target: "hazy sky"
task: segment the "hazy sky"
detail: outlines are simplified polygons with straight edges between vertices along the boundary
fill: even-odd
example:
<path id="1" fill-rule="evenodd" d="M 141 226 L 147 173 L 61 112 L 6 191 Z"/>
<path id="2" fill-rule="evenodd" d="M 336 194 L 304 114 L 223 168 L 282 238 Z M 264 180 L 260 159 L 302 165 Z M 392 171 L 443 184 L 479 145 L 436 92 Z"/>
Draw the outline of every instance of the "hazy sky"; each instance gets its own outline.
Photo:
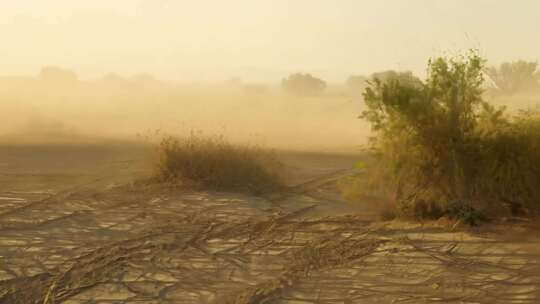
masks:
<path id="1" fill-rule="evenodd" d="M 428 57 L 476 47 L 494 63 L 519 58 L 540 60 L 540 1 L 534 0 L 260 0 L 0 0 L 0 74 L 36 74 L 42 65 L 55 65 L 73 69 L 83 77 L 94 77 L 111 71 L 126 75 L 147 72 L 166 79 L 218 81 L 233 77 L 248 79 L 276 81 L 288 73 L 298 71 L 314 73 L 330 81 L 341 81 L 351 74 L 365 74 L 384 69 L 408 69 L 422 73 Z"/>

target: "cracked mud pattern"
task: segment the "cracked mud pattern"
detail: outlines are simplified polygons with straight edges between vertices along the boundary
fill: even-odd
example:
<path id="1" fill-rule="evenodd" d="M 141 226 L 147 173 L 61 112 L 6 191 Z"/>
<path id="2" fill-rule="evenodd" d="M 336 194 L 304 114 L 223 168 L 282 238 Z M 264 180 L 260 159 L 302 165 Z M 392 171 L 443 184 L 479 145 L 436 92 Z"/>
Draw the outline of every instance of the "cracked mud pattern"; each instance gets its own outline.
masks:
<path id="1" fill-rule="evenodd" d="M 0 192 L 0 303 L 19 304 L 148 303 L 540 303 L 540 255 L 536 241 L 503 238 L 494 233 L 475 234 L 439 227 L 426 228 L 370 222 L 359 216 L 346 215 L 321 217 L 316 215 L 317 201 L 304 195 L 298 195 L 287 200 L 300 202 L 295 207 L 281 208 L 261 198 L 229 194 L 170 191 L 143 191 L 125 187 L 100 191 L 81 189 L 53 194 L 45 192 Z"/>

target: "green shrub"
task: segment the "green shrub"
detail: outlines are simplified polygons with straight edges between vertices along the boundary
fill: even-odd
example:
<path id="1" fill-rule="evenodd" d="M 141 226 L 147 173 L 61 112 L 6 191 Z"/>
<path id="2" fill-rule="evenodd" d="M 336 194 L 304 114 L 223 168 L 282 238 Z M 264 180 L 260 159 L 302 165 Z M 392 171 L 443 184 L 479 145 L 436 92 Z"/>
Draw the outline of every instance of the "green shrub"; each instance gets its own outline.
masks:
<path id="1" fill-rule="evenodd" d="M 163 139 L 159 146 L 159 158 L 157 164 L 157 177 L 160 181 L 218 190 L 247 191 L 255 193 L 272 192 L 282 187 L 280 176 L 281 163 L 277 160 L 272 152 L 256 146 L 246 145 L 235 145 L 228 142 L 221 136 L 205 136 L 197 133 L 193 133 L 185 138 L 179 138 L 168 136 Z"/>
<path id="2" fill-rule="evenodd" d="M 385 81 L 375 78 L 364 92 L 364 98 L 367 108 L 361 116 L 371 124 L 374 135 L 369 146 L 374 159 L 366 168 L 368 173 L 354 178 L 347 184 L 389 195 L 396 203 L 398 214 L 423 218 L 437 218 L 444 215 L 469 218 L 472 224 L 483 218 L 478 213 L 497 209 L 503 206 L 509 207 L 514 213 L 521 212 L 537 207 L 540 196 L 540 156 L 534 151 L 540 151 L 540 117 L 536 111 L 525 111 L 513 116 L 506 114 L 504 108 L 495 108 L 482 99 L 484 61 L 474 51 L 467 55 L 454 58 L 438 58 L 429 62 L 427 79 L 422 82 L 414 78 L 388 77 Z"/>

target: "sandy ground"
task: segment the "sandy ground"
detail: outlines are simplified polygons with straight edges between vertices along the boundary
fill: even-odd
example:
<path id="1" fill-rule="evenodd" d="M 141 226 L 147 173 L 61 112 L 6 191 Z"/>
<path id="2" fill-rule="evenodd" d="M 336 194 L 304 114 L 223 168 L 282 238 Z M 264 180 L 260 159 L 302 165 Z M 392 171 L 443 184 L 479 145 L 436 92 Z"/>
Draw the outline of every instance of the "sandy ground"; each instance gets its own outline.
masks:
<path id="1" fill-rule="evenodd" d="M 149 173 L 147 148 L 125 143 L 80 146 L 0 147 L 0 303 L 18 304 L 39 303 L 93 304 L 122 303 L 540 303 L 540 231 L 533 221 L 509 221 L 496 223 L 473 229 L 445 221 L 427 223 L 379 222 L 375 211 L 367 206 L 352 206 L 340 200 L 334 186 L 335 179 L 347 173 L 357 157 L 339 153 L 279 153 L 290 171 L 291 192 L 258 197 L 241 194 L 185 191 L 140 186 L 133 181 Z"/>

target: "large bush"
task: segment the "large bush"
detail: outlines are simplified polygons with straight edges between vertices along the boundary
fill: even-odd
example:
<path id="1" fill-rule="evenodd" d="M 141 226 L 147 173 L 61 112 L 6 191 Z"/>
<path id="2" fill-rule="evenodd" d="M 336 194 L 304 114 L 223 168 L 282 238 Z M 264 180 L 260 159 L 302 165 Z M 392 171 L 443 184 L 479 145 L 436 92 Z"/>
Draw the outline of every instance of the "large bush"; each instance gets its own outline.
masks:
<path id="1" fill-rule="evenodd" d="M 494 108 L 482 99 L 484 60 L 474 52 L 466 56 L 451 58 L 438 58 L 429 62 L 427 79 L 423 82 L 413 77 L 389 77 L 383 81 L 376 77 L 363 94 L 367 108 L 361 116 L 371 124 L 374 133 L 370 147 L 375 160 L 367 166 L 368 175 L 348 180 L 347 185 L 358 188 L 357 192 L 369 192 L 390 195 L 401 214 L 419 217 L 459 216 L 473 222 L 479 217 L 479 210 L 494 210 L 509 207 L 515 214 L 537 206 L 540 195 L 540 156 L 534 151 L 540 151 L 540 118 L 536 111 L 528 111 L 511 117 L 501 108 Z"/>

